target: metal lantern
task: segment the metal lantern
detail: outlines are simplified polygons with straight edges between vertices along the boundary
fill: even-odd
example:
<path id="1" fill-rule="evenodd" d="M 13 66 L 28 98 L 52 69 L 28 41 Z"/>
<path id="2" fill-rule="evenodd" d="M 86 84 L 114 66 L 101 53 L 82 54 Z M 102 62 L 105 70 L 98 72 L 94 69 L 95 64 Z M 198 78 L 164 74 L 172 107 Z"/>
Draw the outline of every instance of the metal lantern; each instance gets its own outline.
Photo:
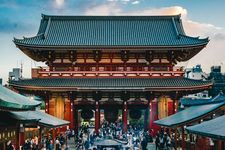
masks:
<path id="1" fill-rule="evenodd" d="M 104 112 L 105 120 L 109 122 L 113 122 L 117 121 L 118 117 L 118 109 L 105 109 Z"/>
<path id="2" fill-rule="evenodd" d="M 90 109 L 82 109 L 81 113 L 81 117 L 86 120 L 91 120 L 89 119 L 93 118 L 93 111 Z"/>
<path id="3" fill-rule="evenodd" d="M 130 118 L 134 119 L 138 119 L 137 120 L 141 118 L 142 114 L 141 110 L 135 109 L 131 110 L 130 109 L 129 114 Z"/>

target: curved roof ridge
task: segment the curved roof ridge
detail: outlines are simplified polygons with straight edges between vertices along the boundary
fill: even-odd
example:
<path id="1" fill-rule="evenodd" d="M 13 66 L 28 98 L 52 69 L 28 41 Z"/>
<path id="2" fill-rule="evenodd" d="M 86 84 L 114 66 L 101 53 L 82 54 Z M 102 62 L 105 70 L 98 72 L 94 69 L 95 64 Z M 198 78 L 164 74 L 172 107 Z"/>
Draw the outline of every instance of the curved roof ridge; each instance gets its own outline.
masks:
<path id="1" fill-rule="evenodd" d="M 102 20 L 113 19 L 115 20 L 120 19 L 129 19 L 133 20 L 137 19 L 141 20 L 140 19 L 169 19 L 174 18 L 179 19 L 181 16 L 181 14 L 171 15 L 131 15 L 133 16 L 125 15 L 118 15 L 112 16 L 114 15 L 108 16 L 103 16 L 99 15 L 95 16 L 87 15 L 88 16 L 82 15 L 78 15 L 72 16 L 74 15 L 69 16 L 65 15 L 50 15 L 42 14 L 42 18 L 45 19 L 50 19 L 48 18 L 55 19 L 75 19 L 90 20 L 94 20 L 98 19 L 100 20 L 104 19 Z"/>

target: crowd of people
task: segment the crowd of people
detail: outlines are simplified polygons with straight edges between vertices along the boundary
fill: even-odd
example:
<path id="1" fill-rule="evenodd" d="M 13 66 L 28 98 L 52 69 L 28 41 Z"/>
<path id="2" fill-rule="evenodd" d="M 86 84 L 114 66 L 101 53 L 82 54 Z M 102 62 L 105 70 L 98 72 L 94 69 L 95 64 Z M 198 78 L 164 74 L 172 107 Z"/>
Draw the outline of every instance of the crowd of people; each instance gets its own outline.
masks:
<path id="1" fill-rule="evenodd" d="M 51 135 L 45 136 L 42 137 L 42 141 L 39 142 L 41 142 L 39 146 L 38 139 L 38 138 L 36 135 L 34 138 L 26 139 L 24 145 L 22 146 L 22 150 L 40 150 L 38 149 L 45 150 L 60 150 L 64 149 L 64 150 L 68 149 L 66 145 L 66 133 L 65 135 L 61 134 L 59 134 L 55 139 L 55 141 Z"/>
<path id="2" fill-rule="evenodd" d="M 122 122 L 108 123 L 110 122 L 104 121 L 102 124 L 98 135 L 96 134 L 94 130 L 89 128 L 89 126 L 84 126 L 86 125 L 81 126 L 80 131 L 77 137 L 77 149 L 83 149 L 85 150 L 98 148 L 94 145 L 94 141 L 98 141 L 106 139 L 111 139 L 116 140 L 121 142 L 123 146 L 123 149 L 131 149 L 139 150 L 137 149 L 147 150 L 148 141 L 149 142 L 153 142 L 153 139 L 151 135 L 144 131 L 142 126 L 138 125 L 128 126 L 128 130 L 125 134 L 122 129 L 123 129 Z"/>
<path id="3" fill-rule="evenodd" d="M 27 150 L 38 150 L 38 137 L 36 136 L 33 138 L 26 139 L 24 144 L 22 148 L 22 149 Z"/>
<path id="4" fill-rule="evenodd" d="M 122 149 L 126 150 L 147 150 L 147 146 L 149 142 L 153 144 L 153 139 L 152 135 L 148 131 L 144 131 L 143 125 L 128 125 L 127 132 L 123 132 L 123 125 L 121 121 L 116 122 L 112 123 L 105 121 L 101 124 L 101 128 L 99 130 L 99 134 L 95 133 L 95 130 L 87 125 L 83 125 L 79 128 L 79 132 L 75 134 L 74 130 L 68 129 L 64 134 L 60 134 L 56 137 L 54 141 L 51 135 L 46 136 L 42 137 L 42 141 L 38 141 L 38 137 L 36 135 L 34 138 L 25 140 L 25 142 L 22 148 L 24 150 L 36 150 L 40 149 L 39 146 L 41 146 L 43 150 L 64 150 L 68 149 L 67 144 L 67 139 L 71 141 L 71 139 L 74 140 L 75 145 L 75 149 L 80 150 L 91 150 L 89 149 L 97 150 L 97 146 L 95 144 L 96 141 L 103 141 L 107 139 L 115 140 L 121 143 Z M 161 129 L 156 135 L 155 140 L 156 150 L 172 150 L 175 146 L 173 135 L 169 134 L 168 130 Z M 7 144 L 7 150 L 13 150 L 12 142 Z"/>
<path id="5" fill-rule="evenodd" d="M 163 131 L 165 130 L 162 128 L 160 132 L 158 132 L 155 138 L 155 140 L 156 150 L 158 149 L 161 150 L 172 150 L 174 148 L 175 150 L 175 142 L 173 134 L 172 133 L 172 137 L 168 130 Z"/>

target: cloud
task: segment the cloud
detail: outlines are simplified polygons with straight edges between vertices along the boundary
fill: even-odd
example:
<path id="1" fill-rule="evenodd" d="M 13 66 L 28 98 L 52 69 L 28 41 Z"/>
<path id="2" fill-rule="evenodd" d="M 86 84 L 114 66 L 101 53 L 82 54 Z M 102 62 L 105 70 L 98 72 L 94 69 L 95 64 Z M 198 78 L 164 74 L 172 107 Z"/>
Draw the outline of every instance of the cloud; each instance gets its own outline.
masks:
<path id="1" fill-rule="evenodd" d="M 109 15 L 113 15 L 122 13 L 122 9 L 119 7 L 118 7 L 117 3 L 111 3 L 109 4 L 105 4 L 93 6 L 91 6 L 85 10 L 84 14 L 87 15 L 101 15 L 105 16 Z"/>
<path id="2" fill-rule="evenodd" d="M 188 61 L 184 63 L 180 63 L 177 65 L 184 65 L 184 67 L 192 67 L 198 64 L 202 64 L 202 66 L 206 72 L 209 72 L 212 65 L 220 65 L 222 61 L 223 62 L 224 62 L 225 50 L 225 30 L 222 28 L 208 23 L 204 23 L 196 21 L 193 21 L 188 15 L 188 10 L 180 6 L 167 7 L 157 8 L 151 8 L 142 10 L 128 11 L 124 11 L 120 5 L 114 1 L 115 2 L 113 2 L 109 4 L 99 5 L 90 9 L 86 10 L 87 14 L 94 15 L 100 15 L 98 14 L 105 15 L 174 15 L 181 14 L 183 23 L 184 29 L 187 35 L 196 37 L 200 35 L 200 38 L 204 38 L 209 37 L 210 41 L 206 48 L 204 49 L 198 54 Z M 225 70 L 225 65 L 221 67 Z"/>
<path id="3" fill-rule="evenodd" d="M 139 4 L 140 2 L 140 0 L 106 0 L 109 2 L 115 2 L 125 4 L 134 4 L 132 5 L 136 4 Z"/>
<path id="4" fill-rule="evenodd" d="M 133 1 L 132 4 L 135 4 L 133 5 L 138 4 L 141 2 L 139 1 Z"/>
<path id="5" fill-rule="evenodd" d="M 58 6 L 62 6 L 64 4 L 64 0 L 55 0 L 55 1 Z"/>

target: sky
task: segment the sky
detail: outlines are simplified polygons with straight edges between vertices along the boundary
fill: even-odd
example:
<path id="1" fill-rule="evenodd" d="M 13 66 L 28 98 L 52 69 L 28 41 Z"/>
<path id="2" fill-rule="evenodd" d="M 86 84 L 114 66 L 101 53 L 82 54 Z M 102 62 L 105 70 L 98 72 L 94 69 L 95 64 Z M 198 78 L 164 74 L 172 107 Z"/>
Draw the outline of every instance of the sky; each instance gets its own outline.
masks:
<path id="1" fill-rule="evenodd" d="M 16 47 L 12 41 L 14 37 L 18 38 L 29 37 L 36 35 L 40 24 L 41 14 L 54 15 L 170 15 L 181 14 L 184 27 L 186 34 L 192 36 L 199 36 L 202 38 L 209 37 L 210 41 L 206 48 L 204 49 L 190 60 L 186 62 L 179 64 L 189 68 L 194 66 L 200 64 L 205 72 L 209 72 L 212 65 L 221 65 L 224 72 L 225 70 L 225 0 L 0 0 L 0 71 L 0 78 L 3 78 L 4 83 L 6 83 L 8 76 L 8 72 L 12 70 L 12 68 L 19 67 L 23 63 L 23 77 L 28 78 L 30 77 L 31 67 L 36 67 L 44 64 L 35 62 L 25 55 Z"/>

